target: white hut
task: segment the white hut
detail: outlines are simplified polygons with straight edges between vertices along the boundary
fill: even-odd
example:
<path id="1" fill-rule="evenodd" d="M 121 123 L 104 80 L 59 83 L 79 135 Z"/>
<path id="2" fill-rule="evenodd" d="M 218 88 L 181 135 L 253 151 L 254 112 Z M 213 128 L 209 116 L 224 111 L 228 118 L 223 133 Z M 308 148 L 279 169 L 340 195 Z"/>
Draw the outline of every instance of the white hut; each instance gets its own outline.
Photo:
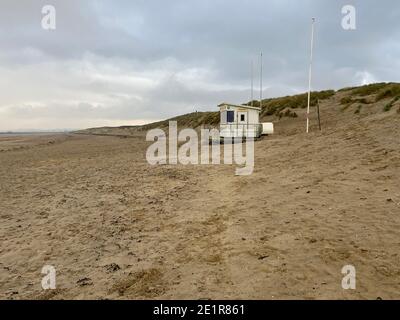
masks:
<path id="1" fill-rule="evenodd" d="M 238 105 L 226 103 L 223 103 L 218 106 L 220 109 L 220 134 L 221 138 L 229 137 L 230 138 L 238 138 L 248 137 L 257 138 L 262 135 L 263 126 L 259 121 L 260 111 L 261 113 L 261 108 L 244 105 Z"/>

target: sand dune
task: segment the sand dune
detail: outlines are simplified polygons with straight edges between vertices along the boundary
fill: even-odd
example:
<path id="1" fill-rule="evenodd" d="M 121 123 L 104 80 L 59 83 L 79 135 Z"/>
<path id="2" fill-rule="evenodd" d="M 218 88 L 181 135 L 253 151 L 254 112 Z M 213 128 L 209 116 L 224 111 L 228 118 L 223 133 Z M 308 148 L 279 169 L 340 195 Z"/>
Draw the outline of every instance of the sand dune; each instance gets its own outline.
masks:
<path id="1" fill-rule="evenodd" d="M 317 131 L 314 115 L 311 135 L 304 134 L 304 112 L 295 119 L 284 119 L 276 123 L 277 134 L 255 143 L 255 172 L 249 176 L 234 176 L 234 165 L 215 165 L 187 166 L 179 165 L 149 166 L 145 158 L 147 143 L 142 135 L 125 138 L 84 135 L 71 135 L 36 137 L 16 142 L 12 139 L 0 140 L 0 298 L 7 299 L 150 299 L 296 299 L 377 299 L 400 299 L 400 145 L 400 117 L 395 108 L 389 112 L 381 112 L 383 103 L 365 106 L 361 114 L 340 111 L 340 94 L 322 103 L 323 132 Z M 55 266 L 57 273 L 57 290 L 43 291 L 41 287 L 41 268 L 47 264 Z M 357 272 L 357 290 L 343 290 L 341 268 L 347 264 L 355 265 Z"/>

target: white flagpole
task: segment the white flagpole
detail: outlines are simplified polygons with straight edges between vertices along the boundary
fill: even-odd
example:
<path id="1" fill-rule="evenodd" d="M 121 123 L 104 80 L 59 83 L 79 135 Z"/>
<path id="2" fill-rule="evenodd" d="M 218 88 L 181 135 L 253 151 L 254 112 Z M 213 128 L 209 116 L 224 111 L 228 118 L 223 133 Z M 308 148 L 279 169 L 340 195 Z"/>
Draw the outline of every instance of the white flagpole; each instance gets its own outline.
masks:
<path id="1" fill-rule="evenodd" d="M 263 84 L 262 79 L 263 81 L 263 54 L 261 51 L 260 58 L 260 108 L 262 108 L 262 97 L 263 91 L 262 93 Z"/>
<path id="2" fill-rule="evenodd" d="M 308 134 L 309 130 L 309 124 L 310 104 L 311 90 L 312 70 L 313 51 L 314 33 L 314 28 L 315 18 L 312 18 L 311 38 L 311 49 L 310 56 L 309 75 L 309 84 L 308 95 L 307 114 L 307 122 L 306 131 Z"/>

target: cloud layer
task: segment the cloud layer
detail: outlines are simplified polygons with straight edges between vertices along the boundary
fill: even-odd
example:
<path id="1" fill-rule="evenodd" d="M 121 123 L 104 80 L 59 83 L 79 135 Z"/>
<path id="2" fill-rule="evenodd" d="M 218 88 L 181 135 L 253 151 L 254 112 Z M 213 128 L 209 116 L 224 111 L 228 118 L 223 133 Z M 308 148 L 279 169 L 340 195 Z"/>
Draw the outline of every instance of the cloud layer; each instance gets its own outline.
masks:
<path id="1" fill-rule="evenodd" d="M 41 28 L 42 9 L 49 1 L 33 0 L 17 1 L 3 0 L 0 5 L 0 85 L 2 89 L 0 104 L 0 131 L 23 129 L 83 128 L 92 126 L 133 124 L 156 120 L 196 110 L 215 110 L 220 101 L 244 102 L 250 100 L 250 64 L 252 59 L 257 67 L 259 51 L 264 52 L 264 96 L 269 97 L 306 91 L 307 77 L 311 17 L 317 17 L 315 40 L 314 89 L 338 88 L 378 81 L 399 81 L 400 55 L 400 7 L 396 0 L 374 1 L 283 0 L 231 1 L 226 0 L 108 1 L 50 1 L 56 8 L 57 29 L 51 32 Z M 347 31 L 341 27 L 342 7 L 348 3 L 356 7 L 357 30 Z"/>

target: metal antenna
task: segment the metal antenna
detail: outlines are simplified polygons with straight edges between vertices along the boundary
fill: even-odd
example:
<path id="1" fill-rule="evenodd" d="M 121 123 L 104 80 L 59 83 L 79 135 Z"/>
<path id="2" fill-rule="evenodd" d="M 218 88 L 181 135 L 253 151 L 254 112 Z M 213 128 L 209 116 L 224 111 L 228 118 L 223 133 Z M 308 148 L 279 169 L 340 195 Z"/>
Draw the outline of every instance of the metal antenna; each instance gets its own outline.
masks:
<path id="1" fill-rule="evenodd" d="M 253 68 L 253 58 L 251 61 L 251 105 L 253 108 L 253 102 L 254 98 L 253 91 L 253 80 L 254 82 L 253 77 L 254 77 L 253 74 L 254 73 Z"/>
<path id="2" fill-rule="evenodd" d="M 315 18 L 312 18 L 311 37 L 311 49 L 310 56 L 309 75 L 309 84 L 308 95 L 307 114 L 307 120 L 306 131 L 308 134 L 309 130 L 309 124 L 310 104 L 311 90 L 312 70 L 313 51 L 314 33 L 314 28 Z"/>

